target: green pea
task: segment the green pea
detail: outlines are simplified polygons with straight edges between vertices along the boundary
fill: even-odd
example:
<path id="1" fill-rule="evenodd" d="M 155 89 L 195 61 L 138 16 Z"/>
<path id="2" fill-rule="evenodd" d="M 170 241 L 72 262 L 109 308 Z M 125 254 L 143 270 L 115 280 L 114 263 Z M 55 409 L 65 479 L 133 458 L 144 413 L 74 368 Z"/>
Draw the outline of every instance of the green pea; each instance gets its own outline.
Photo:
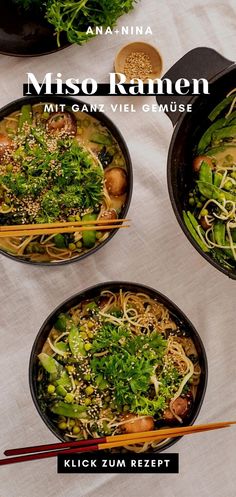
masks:
<path id="1" fill-rule="evenodd" d="M 189 204 L 193 206 L 195 203 L 195 201 L 193 197 L 190 197 L 189 200 Z"/>
<path id="2" fill-rule="evenodd" d="M 78 241 L 76 244 L 77 249 L 78 248 L 82 248 L 83 245 L 81 241 Z"/>
<path id="3" fill-rule="evenodd" d="M 86 406 L 90 405 L 91 403 L 91 399 L 89 398 L 85 398 L 84 403 Z"/>
<path id="4" fill-rule="evenodd" d="M 84 331 L 83 330 L 80 334 L 80 335 L 83 339 L 87 339 L 88 337 L 86 332 Z"/>
<path id="5" fill-rule="evenodd" d="M 84 378 L 86 381 L 90 381 L 91 379 L 91 375 L 90 374 L 86 374 L 84 377 Z"/>
<path id="6" fill-rule="evenodd" d="M 92 395 L 94 391 L 94 388 L 91 386 L 87 386 L 89 387 L 86 387 L 85 391 L 87 395 Z"/>
<path id="7" fill-rule="evenodd" d="M 233 185 L 231 181 L 229 180 L 227 181 L 226 181 L 223 188 L 227 190 L 230 190 L 231 189 Z"/>
<path id="8" fill-rule="evenodd" d="M 51 384 L 49 384 L 47 388 L 47 390 L 49 394 L 53 394 L 55 391 L 55 386 Z"/>
<path id="9" fill-rule="evenodd" d="M 68 219 L 69 222 L 74 222 L 75 220 L 75 216 L 69 216 Z"/>
<path id="10" fill-rule="evenodd" d="M 78 222 L 81 221 L 81 218 L 79 214 L 76 214 L 75 218 L 77 222 L 78 220 Z"/>
<path id="11" fill-rule="evenodd" d="M 67 423 L 65 422 L 60 422 L 58 425 L 59 428 L 63 430 L 65 430 L 69 427 L 67 427 Z"/>
<path id="12" fill-rule="evenodd" d="M 85 343 L 84 347 L 86 351 L 89 351 L 92 347 L 93 346 L 89 343 Z"/>
<path id="13" fill-rule="evenodd" d="M 73 430 L 73 434 L 75 435 L 80 433 L 80 428 L 78 426 L 74 426 L 72 432 Z"/>
<path id="14" fill-rule="evenodd" d="M 64 402 L 71 403 L 73 402 L 74 398 L 73 394 L 69 393 L 67 393 L 64 400 L 66 401 Z"/>
<path id="15" fill-rule="evenodd" d="M 69 243 L 69 245 L 68 246 L 71 251 L 75 250 L 76 248 L 76 247 L 75 243 Z"/>

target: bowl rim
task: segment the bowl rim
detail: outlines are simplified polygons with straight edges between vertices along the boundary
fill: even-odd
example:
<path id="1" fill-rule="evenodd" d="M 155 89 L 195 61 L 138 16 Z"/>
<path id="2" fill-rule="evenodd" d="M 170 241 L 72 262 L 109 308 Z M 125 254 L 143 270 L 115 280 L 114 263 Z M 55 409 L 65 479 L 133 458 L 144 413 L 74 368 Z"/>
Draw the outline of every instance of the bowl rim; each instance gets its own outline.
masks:
<path id="1" fill-rule="evenodd" d="M 133 282 L 123 281 L 108 281 L 99 283 L 86 288 L 75 294 L 74 294 L 62 302 L 50 313 L 41 326 L 36 336 L 32 347 L 29 361 L 28 372 L 29 387 L 32 399 L 38 413 L 44 423 L 47 427 L 59 440 L 64 441 L 65 439 L 57 433 L 54 425 L 46 414 L 42 412 L 37 397 L 35 386 L 35 380 L 33 377 L 35 362 L 37 356 L 36 351 L 39 340 L 44 333 L 47 325 L 52 320 L 60 313 L 63 308 L 69 304 L 75 299 L 79 302 L 87 298 L 90 293 L 96 292 L 99 294 L 102 290 L 114 288 L 114 291 L 120 288 L 131 288 L 135 291 L 146 292 L 154 298 L 158 299 L 173 313 L 171 309 L 172 308 L 177 317 L 183 321 L 190 331 L 190 336 L 193 336 L 198 344 L 201 351 L 201 359 L 204 366 L 204 375 L 202 381 L 202 391 L 193 416 L 188 424 L 189 426 L 193 425 L 197 418 L 202 406 L 207 388 L 208 378 L 208 362 L 205 348 L 202 340 L 198 332 L 195 327 L 183 311 L 171 300 L 167 296 L 150 286 L 136 282 Z M 157 451 L 160 452 L 167 449 L 179 441 L 182 437 L 170 439 L 163 447 L 157 448 Z"/>
<path id="2" fill-rule="evenodd" d="M 90 104 L 74 97 L 53 95 L 44 95 L 42 96 L 38 95 L 36 96 L 22 97 L 11 102 L 0 108 L 0 121 L 5 113 L 5 112 L 9 111 L 9 113 L 14 112 L 11 108 L 19 104 L 19 108 L 23 104 L 42 100 L 49 103 L 64 102 L 68 104 L 86 105 L 89 112 L 85 111 L 84 114 L 90 115 L 98 120 L 105 125 L 114 137 L 120 147 L 125 158 L 126 166 L 129 178 L 127 196 L 122 212 L 122 216 L 126 217 L 130 206 L 133 190 L 133 169 L 131 157 L 125 138 L 116 125 L 105 113 L 91 110 L 92 104 Z M 24 260 L 0 249 L 0 254 L 5 256 L 16 262 L 38 267 L 57 267 L 78 262 L 95 253 L 107 244 L 119 230 L 118 228 L 111 231 L 111 232 L 107 239 L 93 248 L 82 254 L 69 259 L 51 262 L 45 262 Z"/>
<path id="3" fill-rule="evenodd" d="M 221 264 L 216 261 L 209 255 L 201 249 L 190 233 L 185 224 L 183 218 L 179 212 L 176 204 L 174 192 L 172 184 L 172 173 L 173 151 L 176 144 L 176 138 L 183 123 L 185 119 L 187 119 L 190 117 L 184 112 L 179 119 L 174 127 L 168 151 L 167 162 L 167 183 L 169 196 L 172 207 L 176 218 L 182 230 L 189 241 L 202 257 L 203 257 L 214 267 L 219 271 L 228 276 L 231 280 L 236 280 L 236 271 L 224 268 Z M 236 63 L 235 63 L 228 67 L 209 80 L 209 84 L 213 84 L 221 79 L 220 78 L 226 75 L 236 69 Z M 194 105 L 198 102 L 201 97 L 199 95 L 190 99 L 188 103 Z"/>

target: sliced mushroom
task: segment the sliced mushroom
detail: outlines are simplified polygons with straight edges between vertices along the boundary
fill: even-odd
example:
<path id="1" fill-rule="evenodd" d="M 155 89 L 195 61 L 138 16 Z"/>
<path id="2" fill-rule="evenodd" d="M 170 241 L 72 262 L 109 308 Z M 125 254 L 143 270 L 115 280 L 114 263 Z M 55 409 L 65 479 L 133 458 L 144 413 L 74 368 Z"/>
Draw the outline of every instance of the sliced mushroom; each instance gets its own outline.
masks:
<path id="1" fill-rule="evenodd" d="M 46 126 L 47 131 L 51 133 L 62 132 L 64 132 L 71 135 L 75 135 L 77 131 L 77 126 L 76 119 L 74 115 L 67 111 L 63 112 L 56 112 L 50 115 L 51 116 L 47 119 Z"/>
<path id="2" fill-rule="evenodd" d="M 123 430 L 127 433 L 134 433 L 153 430 L 154 428 L 154 421 L 152 416 L 144 416 L 146 417 L 135 415 L 130 413 L 124 416 L 124 421 L 127 421 L 122 425 L 121 425 Z"/>
<path id="3" fill-rule="evenodd" d="M 202 162 L 206 162 L 211 168 L 212 170 L 214 167 L 211 158 L 207 156 L 202 156 L 200 155 L 196 157 L 195 158 L 193 161 L 193 170 L 198 173 L 201 167 Z"/>
<path id="4" fill-rule="evenodd" d="M 186 394 L 188 395 L 178 397 L 173 403 L 172 405 L 172 409 L 176 415 L 180 417 L 181 419 L 185 419 L 190 413 L 192 406 L 193 402 L 193 398 L 191 393 Z M 174 415 L 168 407 L 164 412 L 163 414 L 163 418 L 166 422 L 173 423 L 171 422 L 176 422 L 176 419 Z"/>
<path id="5" fill-rule="evenodd" d="M 126 171 L 122 168 L 116 167 L 109 169 L 105 171 L 105 181 L 106 187 L 109 193 L 110 194 L 114 196 L 120 196 L 124 194 L 126 192 L 127 188 L 128 181 L 127 180 L 127 175 Z"/>
<path id="6" fill-rule="evenodd" d="M 99 219 L 102 220 L 114 220 L 118 218 L 117 213 L 115 209 L 111 209 L 109 210 L 104 210 L 101 214 Z"/>
<path id="7" fill-rule="evenodd" d="M 3 156 L 6 151 L 10 149 L 12 145 L 12 141 L 8 136 L 8 135 L 0 133 L 0 156 Z"/>
<path id="8" fill-rule="evenodd" d="M 204 216 L 203 215 L 200 219 L 200 223 L 203 229 L 206 230 L 210 228 L 211 226 L 210 222 L 209 224 L 206 217 Z"/>

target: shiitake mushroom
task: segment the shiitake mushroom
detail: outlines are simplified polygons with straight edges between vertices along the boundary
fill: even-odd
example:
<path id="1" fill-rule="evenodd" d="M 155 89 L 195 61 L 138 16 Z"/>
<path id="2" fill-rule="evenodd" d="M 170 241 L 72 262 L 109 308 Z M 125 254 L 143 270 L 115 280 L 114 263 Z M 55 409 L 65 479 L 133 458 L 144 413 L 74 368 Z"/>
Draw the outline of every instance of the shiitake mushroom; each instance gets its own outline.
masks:
<path id="1" fill-rule="evenodd" d="M 65 112 L 56 112 L 51 114 L 46 123 L 46 128 L 49 133 L 64 132 L 71 135 L 75 135 L 77 131 L 77 124 L 76 119 L 74 115 L 67 111 L 63 111 Z"/>
<path id="2" fill-rule="evenodd" d="M 127 188 L 128 181 L 127 180 L 127 175 L 126 171 L 122 168 L 118 167 L 114 167 L 114 168 L 107 169 L 105 172 L 105 183 L 109 194 L 113 196 L 120 196 L 124 194 L 126 192 Z"/>
<path id="3" fill-rule="evenodd" d="M 153 430 L 154 428 L 154 420 L 152 416 L 140 416 L 133 414 L 129 413 L 129 414 L 124 415 L 123 420 L 126 422 L 122 424 L 122 428 L 125 433 L 135 433 Z"/>
<path id="4" fill-rule="evenodd" d="M 114 220 L 118 218 L 117 213 L 115 209 L 109 209 L 111 210 L 106 210 L 102 211 L 102 212 L 99 219 L 104 220 Z"/>
<path id="5" fill-rule="evenodd" d="M 212 159 L 210 157 L 202 155 L 203 156 L 199 155 L 200 156 L 195 157 L 193 161 L 193 168 L 194 172 L 199 172 L 199 171 L 201 167 L 202 162 L 204 162 L 208 164 L 211 168 L 212 170 L 214 166 L 213 167 Z"/>
<path id="6" fill-rule="evenodd" d="M 8 150 L 12 145 L 12 140 L 5 134 L 0 133 L 0 157 L 3 156 L 7 149 Z"/>
<path id="7" fill-rule="evenodd" d="M 178 416 L 182 419 L 184 419 L 189 416 L 190 413 L 192 408 L 193 402 L 193 397 L 190 391 L 188 394 L 180 396 L 173 402 L 172 407 L 172 411 Z M 168 407 L 164 412 L 163 417 L 164 420 L 169 423 L 176 422 L 176 419 L 174 415 Z"/>

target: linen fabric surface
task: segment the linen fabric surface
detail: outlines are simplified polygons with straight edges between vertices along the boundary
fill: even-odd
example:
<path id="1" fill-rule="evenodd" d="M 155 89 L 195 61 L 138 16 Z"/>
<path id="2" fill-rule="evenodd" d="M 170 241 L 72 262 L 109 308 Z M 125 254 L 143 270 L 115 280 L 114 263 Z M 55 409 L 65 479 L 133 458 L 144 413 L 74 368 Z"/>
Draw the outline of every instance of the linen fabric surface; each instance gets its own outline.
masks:
<path id="1" fill-rule="evenodd" d="M 235 400 L 236 384 L 235 283 L 205 261 L 191 245 L 177 223 L 168 196 L 166 180 L 166 165 L 168 148 L 173 130 L 166 114 L 141 112 L 142 103 L 155 103 L 154 97 L 92 97 L 89 102 L 105 103 L 108 115 L 120 129 L 129 147 L 134 168 L 134 190 L 129 215 L 132 219 L 132 228 L 118 232 L 108 244 L 94 255 L 80 262 L 60 267 L 35 267 L 18 263 L 0 255 L 1 292 L 0 333 L 1 373 L 0 391 L 1 413 L 1 455 L 6 448 L 53 442 L 57 441 L 41 420 L 31 400 L 28 382 L 28 363 L 33 341 L 42 323 L 51 311 L 66 298 L 93 284 L 111 280 L 128 280 L 147 284 L 164 293 L 184 311 L 199 331 L 205 345 L 209 363 L 209 380 L 205 399 L 197 421 L 201 423 L 235 419 Z M 180 452 L 180 475 L 56 475 L 56 459 L 32 462 L 1 468 L 0 497 L 122 497 L 137 497 L 157 495 L 161 497 L 235 497 L 236 488 L 235 458 L 236 454 L 236 428 L 205 434 L 193 435 L 182 439 L 168 451 Z M 157 46 L 163 57 L 165 71 L 189 50 L 198 46 L 207 46 L 215 49 L 230 60 L 235 60 L 235 20 L 236 0 L 142 0 L 131 14 L 121 18 L 119 25 L 138 25 L 151 26 L 154 36 L 139 37 Z M 99 36 L 83 47 L 73 46 L 55 54 L 38 58 L 19 58 L 0 56 L 1 107 L 22 95 L 22 85 L 26 80 L 26 72 L 33 72 L 41 82 L 46 72 L 61 72 L 64 80 L 70 77 L 93 77 L 99 82 L 108 82 L 108 73 L 112 71 L 115 53 L 124 44 L 135 39 L 135 36 Z M 134 103 L 137 113 L 112 113 L 109 103 Z"/>

